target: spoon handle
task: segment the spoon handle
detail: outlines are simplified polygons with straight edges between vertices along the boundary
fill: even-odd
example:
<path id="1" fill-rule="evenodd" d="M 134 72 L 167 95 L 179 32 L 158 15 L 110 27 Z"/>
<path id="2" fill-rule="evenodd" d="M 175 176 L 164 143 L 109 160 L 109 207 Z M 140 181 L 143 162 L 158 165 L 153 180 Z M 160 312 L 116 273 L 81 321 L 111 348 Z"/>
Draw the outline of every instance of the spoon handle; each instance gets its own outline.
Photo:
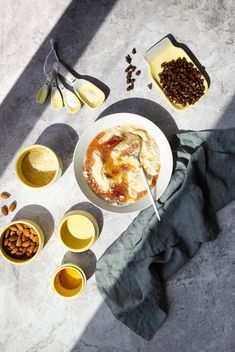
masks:
<path id="1" fill-rule="evenodd" d="M 56 61 L 53 66 L 55 70 L 59 72 L 69 83 L 73 85 L 74 83 L 77 79 L 61 62 L 57 61 Z"/>
<path id="2" fill-rule="evenodd" d="M 149 196 L 154 209 L 156 214 L 159 221 L 161 221 L 157 207 L 150 188 L 144 171 L 142 165 L 140 165 L 140 172 L 144 182 Z"/>

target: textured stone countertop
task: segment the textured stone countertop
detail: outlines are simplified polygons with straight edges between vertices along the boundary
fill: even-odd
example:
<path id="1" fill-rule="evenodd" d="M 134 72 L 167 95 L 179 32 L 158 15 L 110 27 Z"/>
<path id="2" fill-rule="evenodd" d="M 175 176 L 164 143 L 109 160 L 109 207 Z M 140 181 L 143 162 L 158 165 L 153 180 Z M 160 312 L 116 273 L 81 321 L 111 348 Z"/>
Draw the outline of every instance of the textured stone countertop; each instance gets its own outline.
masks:
<path id="1" fill-rule="evenodd" d="M 0 227 L 16 217 L 34 218 L 43 226 L 48 240 L 40 256 L 30 265 L 20 267 L 11 265 L 0 258 L 0 352 L 65 352 L 70 351 L 111 352 L 174 352 L 235 352 L 235 201 L 218 213 L 221 232 L 214 242 L 203 245 L 197 255 L 167 283 L 166 288 L 169 312 L 165 322 L 150 342 L 144 341 L 115 319 L 102 301 L 97 289 L 94 275 L 89 279 L 86 292 L 80 299 L 69 301 L 62 300 L 51 292 L 50 282 L 53 269 L 72 256 L 59 242 L 56 236 L 56 230 L 59 220 L 68 209 L 79 203 L 83 207 L 91 207 L 77 187 L 71 162 L 74 148 L 79 137 L 98 117 L 114 112 L 135 112 L 152 119 L 169 135 L 177 130 L 223 128 L 235 127 L 235 45 L 235 6 L 233 0 L 218 1 L 188 0 L 135 1 L 115 0 L 96 1 L 92 0 L 71 1 L 67 0 L 48 1 L 38 0 L 2 0 L 0 9 L 1 25 L 0 48 L 1 87 L 0 130 L 0 191 L 7 190 L 16 198 L 18 205 L 15 214 L 0 218 Z M 193 108 L 183 113 L 173 111 L 156 89 L 149 90 L 146 85 L 150 82 L 143 56 L 146 50 L 168 33 L 172 33 L 178 41 L 185 43 L 205 67 L 211 79 L 211 86 L 205 98 Z M 57 40 L 59 53 L 64 61 L 79 72 L 93 76 L 102 81 L 110 88 L 110 96 L 98 110 L 90 110 L 85 106 L 77 115 L 71 115 L 64 109 L 56 113 L 48 104 L 42 106 L 35 104 L 35 93 L 44 80 L 42 67 L 52 37 Z M 56 148 L 65 165 L 65 172 L 59 180 L 48 189 L 33 191 L 22 186 L 16 178 L 14 171 L 15 157 L 22 148 L 37 141 L 48 143 Z M 96 210 L 100 221 L 104 223 L 101 236 L 89 252 L 80 255 L 79 259 L 92 273 L 95 263 L 106 249 L 121 233 L 137 214 L 121 215 Z M 133 91 L 127 93 L 124 72 L 126 65 L 124 58 L 134 46 L 137 50 L 135 61 L 142 72 Z"/>

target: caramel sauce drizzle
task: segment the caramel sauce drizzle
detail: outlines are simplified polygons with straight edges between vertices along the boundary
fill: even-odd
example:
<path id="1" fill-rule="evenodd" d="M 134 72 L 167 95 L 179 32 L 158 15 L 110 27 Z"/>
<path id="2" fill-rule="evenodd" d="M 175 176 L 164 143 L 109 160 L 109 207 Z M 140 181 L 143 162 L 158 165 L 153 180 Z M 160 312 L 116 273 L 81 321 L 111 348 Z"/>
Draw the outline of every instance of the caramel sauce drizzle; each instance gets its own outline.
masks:
<path id="1" fill-rule="evenodd" d="M 84 166 L 87 173 L 87 181 L 92 190 L 100 197 L 107 200 L 114 202 L 120 205 L 126 204 L 128 200 L 132 199 L 132 200 L 136 201 L 143 197 L 147 194 L 147 191 L 139 192 L 136 198 L 131 197 L 128 190 L 129 189 L 128 178 L 128 172 L 134 168 L 134 166 L 128 163 L 123 163 L 121 155 L 118 159 L 118 163 L 114 163 L 111 153 L 116 146 L 125 139 L 125 136 L 113 136 L 107 141 L 103 143 L 99 143 L 103 136 L 104 136 L 105 132 L 101 132 L 95 137 L 87 149 L 86 158 Z M 106 176 L 111 178 L 113 182 L 113 185 L 111 189 L 107 191 L 103 191 L 98 184 L 92 175 L 92 167 L 95 161 L 93 157 L 93 153 L 98 150 L 102 159 Z M 151 189 L 155 186 L 157 179 L 157 175 L 152 178 L 152 181 L 150 187 Z"/>

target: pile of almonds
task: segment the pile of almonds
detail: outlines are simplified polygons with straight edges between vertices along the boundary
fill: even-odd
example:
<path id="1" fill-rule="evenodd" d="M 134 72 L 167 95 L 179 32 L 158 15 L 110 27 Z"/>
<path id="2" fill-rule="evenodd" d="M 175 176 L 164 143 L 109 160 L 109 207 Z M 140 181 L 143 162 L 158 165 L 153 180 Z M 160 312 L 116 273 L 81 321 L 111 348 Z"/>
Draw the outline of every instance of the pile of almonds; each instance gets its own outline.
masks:
<path id="1" fill-rule="evenodd" d="M 34 256 L 38 249 L 39 245 L 39 239 L 34 229 L 25 224 L 20 223 L 16 223 L 8 228 L 5 232 L 3 236 L 3 248 L 6 253 L 10 256 L 16 259 L 21 259 L 25 260 L 29 259 Z"/>
<path id="2" fill-rule="evenodd" d="M 8 207 L 5 203 L 1 208 L 1 211 L 3 216 L 7 216 L 10 210 L 10 212 L 12 212 L 16 209 L 17 203 L 14 199 L 13 203 L 12 201 Z M 6 200 L 10 198 L 11 196 L 11 194 L 7 192 L 2 192 L 0 195 L 0 197 L 4 200 Z"/>

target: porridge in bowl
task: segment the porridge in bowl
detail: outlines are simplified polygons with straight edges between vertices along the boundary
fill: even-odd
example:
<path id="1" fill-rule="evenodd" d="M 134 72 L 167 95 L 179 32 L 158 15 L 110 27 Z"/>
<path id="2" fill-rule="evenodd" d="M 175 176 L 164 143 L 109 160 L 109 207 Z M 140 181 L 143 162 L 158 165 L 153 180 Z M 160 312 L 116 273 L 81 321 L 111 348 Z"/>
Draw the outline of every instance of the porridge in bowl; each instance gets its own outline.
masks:
<path id="1" fill-rule="evenodd" d="M 160 155 L 158 146 L 152 137 L 142 128 L 128 124 L 110 128 L 99 133 L 92 141 L 88 147 L 84 162 L 84 175 L 90 188 L 101 198 L 109 202 L 114 205 L 121 206 L 133 203 L 144 197 L 147 193 L 140 171 L 140 163 L 142 166 L 151 189 L 155 186 L 157 181 L 160 169 Z"/>

